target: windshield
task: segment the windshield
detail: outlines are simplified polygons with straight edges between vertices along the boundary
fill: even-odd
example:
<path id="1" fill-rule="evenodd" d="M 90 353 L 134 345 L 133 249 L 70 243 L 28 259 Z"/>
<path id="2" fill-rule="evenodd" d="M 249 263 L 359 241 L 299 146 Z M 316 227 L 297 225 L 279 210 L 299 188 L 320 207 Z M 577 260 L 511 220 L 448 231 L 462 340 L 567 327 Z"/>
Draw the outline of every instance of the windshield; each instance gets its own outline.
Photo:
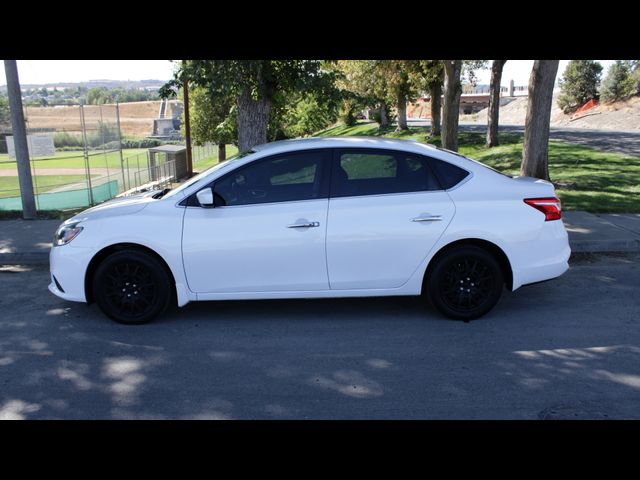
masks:
<path id="1" fill-rule="evenodd" d="M 231 157 L 225 161 L 216 164 L 204 170 L 198 174 L 184 182 L 174 189 L 165 194 L 162 198 L 168 198 L 187 188 L 197 182 L 204 177 L 209 174 L 239 159 L 247 156 L 251 154 L 255 153 L 255 151 L 251 150 L 246 152 L 237 154 Z"/>

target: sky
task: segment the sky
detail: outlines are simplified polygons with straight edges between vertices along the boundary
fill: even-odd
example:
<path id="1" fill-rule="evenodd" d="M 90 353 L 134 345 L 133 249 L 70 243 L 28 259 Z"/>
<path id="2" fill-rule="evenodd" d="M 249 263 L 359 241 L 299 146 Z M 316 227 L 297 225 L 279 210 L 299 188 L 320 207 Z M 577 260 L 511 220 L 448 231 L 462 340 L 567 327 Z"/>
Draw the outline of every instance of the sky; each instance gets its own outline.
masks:
<path id="1" fill-rule="evenodd" d="M 534 60 L 508 60 L 504 66 L 501 82 L 502 86 L 508 87 L 511 79 L 513 79 L 516 86 L 523 86 L 528 85 L 530 75 Z M 490 69 L 477 71 L 476 75 L 478 79 L 477 84 L 490 84 Z M 595 60 L 603 66 L 602 79 L 605 76 L 608 68 L 616 60 Z M 570 60 L 560 60 L 556 80 L 560 79 L 569 61 Z"/>
<path id="2" fill-rule="evenodd" d="M 18 60 L 18 71 L 21 84 L 39 84 L 63 82 L 77 82 L 101 79 L 118 80 L 143 80 L 152 79 L 165 81 L 171 79 L 175 64 L 167 60 Z M 519 86 L 527 85 L 534 60 L 508 60 L 503 70 L 502 85 L 507 87 L 511 79 Z M 489 84 L 490 78 L 490 69 L 477 71 L 478 84 Z M 6 85 L 6 79 L 4 69 L 4 62 L 0 62 L 0 85 Z M 561 60 L 558 70 L 558 78 L 561 76 L 569 60 Z M 612 60 L 598 60 L 603 66 L 603 78 Z"/>
<path id="3" fill-rule="evenodd" d="M 161 80 L 166 81 L 172 78 L 174 64 L 168 60 L 17 60 L 20 84 L 39 84 L 65 82 L 85 82 L 91 80 L 105 79 L 110 80 Z M 6 85 L 6 78 L 4 70 L 4 61 L 0 65 L 0 85 Z"/>

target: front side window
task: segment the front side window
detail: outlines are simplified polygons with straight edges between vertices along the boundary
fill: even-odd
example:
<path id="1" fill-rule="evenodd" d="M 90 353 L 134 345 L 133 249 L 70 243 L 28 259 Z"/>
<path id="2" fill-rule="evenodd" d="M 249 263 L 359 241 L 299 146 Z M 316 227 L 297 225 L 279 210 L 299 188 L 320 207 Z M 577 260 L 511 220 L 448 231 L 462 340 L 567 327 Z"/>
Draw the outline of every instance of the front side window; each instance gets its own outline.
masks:
<path id="1" fill-rule="evenodd" d="M 231 206 L 316 199 L 325 196 L 322 191 L 321 174 L 327 155 L 326 151 L 316 151 L 292 152 L 259 160 L 247 166 L 239 168 L 214 183 L 214 193 L 217 206 Z"/>
<path id="2" fill-rule="evenodd" d="M 429 159 L 425 157 L 407 152 L 382 151 L 342 150 L 339 154 L 332 173 L 331 196 L 338 197 L 426 191 L 440 190 L 441 186 L 428 165 Z"/>

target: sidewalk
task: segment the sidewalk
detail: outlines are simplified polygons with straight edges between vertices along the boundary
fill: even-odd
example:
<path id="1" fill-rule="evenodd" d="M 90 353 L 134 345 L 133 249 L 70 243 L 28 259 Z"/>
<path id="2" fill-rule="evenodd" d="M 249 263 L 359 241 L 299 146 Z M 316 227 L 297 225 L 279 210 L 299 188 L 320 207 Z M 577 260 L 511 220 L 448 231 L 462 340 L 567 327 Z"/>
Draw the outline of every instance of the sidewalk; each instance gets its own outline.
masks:
<path id="1" fill-rule="evenodd" d="M 563 212 L 563 220 L 569 234 L 570 244 L 572 252 L 586 252 L 590 253 L 605 252 L 640 252 L 640 214 L 594 214 L 578 211 Z M 61 222 L 60 220 L 0 220 L 0 265 L 21 264 L 37 264 L 48 265 L 48 257 L 54 232 Z"/>

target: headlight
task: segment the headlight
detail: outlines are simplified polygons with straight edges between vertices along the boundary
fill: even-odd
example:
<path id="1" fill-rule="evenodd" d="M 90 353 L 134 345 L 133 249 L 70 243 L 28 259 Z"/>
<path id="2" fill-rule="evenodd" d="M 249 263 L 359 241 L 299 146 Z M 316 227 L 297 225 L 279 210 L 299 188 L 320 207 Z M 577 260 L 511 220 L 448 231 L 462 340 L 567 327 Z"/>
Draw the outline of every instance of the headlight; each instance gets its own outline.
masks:
<path id="1" fill-rule="evenodd" d="M 54 246 L 61 246 L 67 244 L 73 240 L 83 229 L 83 227 L 78 226 L 79 221 L 74 223 L 64 224 L 59 227 L 55 233 L 53 243 Z"/>

